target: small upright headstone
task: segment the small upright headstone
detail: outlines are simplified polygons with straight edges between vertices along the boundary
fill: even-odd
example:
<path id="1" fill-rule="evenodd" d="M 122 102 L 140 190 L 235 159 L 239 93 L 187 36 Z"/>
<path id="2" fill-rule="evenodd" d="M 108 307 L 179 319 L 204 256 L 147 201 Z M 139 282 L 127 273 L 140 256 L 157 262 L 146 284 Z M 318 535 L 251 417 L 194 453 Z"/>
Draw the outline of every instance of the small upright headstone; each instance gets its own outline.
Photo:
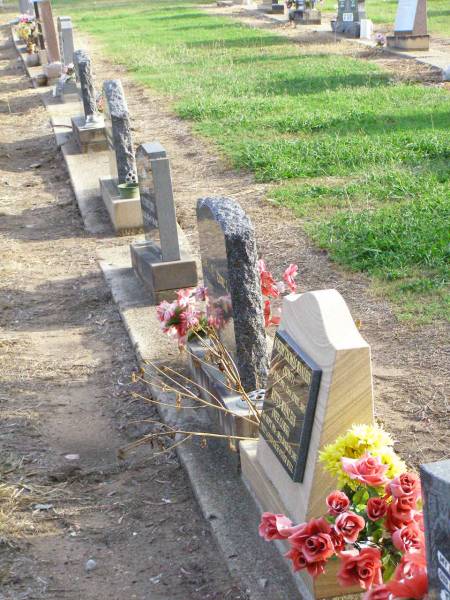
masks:
<path id="1" fill-rule="evenodd" d="M 73 52 L 74 67 L 80 86 L 82 100 L 84 112 L 84 116 L 80 116 L 72 117 L 72 126 L 75 140 L 82 152 L 105 150 L 107 147 L 105 133 L 105 128 L 103 118 L 99 115 L 97 107 L 92 68 L 90 57 L 83 49 Z"/>
<path id="2" fill-rule="evenodd" d="M 420 469 L 421 475 L 425 531 L 429 590 L 429 599 L 449 600 L 450 596 L 450 460 L 443 461 L 421 465 Z"/>
<path id="3" fill-rule="evenodd" d="M 146 241 L 133 243 L 130 247 L 133 267 L 137 275 L 150 291 L 155 302 L 174 296 L 175 290 L 197 286 L 197 273 L 195 261 L 180 244 L 172 186 L 169 160 L 164 149 L 160 143 L 154 142 L 140 145 L 136 153 L 136 157 L 143 223 Z"/>
<path id="4" fill-rule="evenodd" d="M 137 182 L 137 172 L 131 132 L 131 122 L 125 95 L 120 80 L 108 80 L 103 83 L 104 107 L 104 118 L 111 178 L 100 178 L 100 186 L 103 200 L 108 211 L 113 225 L 116 231 L 133 229 L 142 227 L 142 216 L 138 189 L 136 183 L 134 187 L 128 188 L 129 194 L 125 194 L 125 188 L 129 182 L 133 182 Z"/>
<path id="5" fill-rule="evenodd" d="M 59 16 L 57 20 L 62 64 L 66 66 L 74 62 L 74 49 L 73 30 L 71 18 L 68 16 Z"/>
<path id="6" fill-rule="evenodd" d="M 366 18 L 365 7 L 364 0 L 338 0 L 338 12 L 336 21 L 332 21 L 332 28 L 337 33 L 342 33 L 349 37 L 357 38 L 360 37 L 360 24 L 361 20 Z"/>
<path id="7" fill-rule="evenodd" d="M 373 399 L 370 348 L 361 336 L 341 295 L 335 290 L 322 290 L 296 295 L 288 295 L 283 299 L 282 318 L 275 338 L 258 440 L 240 442 L 243 477 L 264 510 L 285 514 L 295 522 L 304 522 L 323 514 L 325 498 L 334 488 L 336 480 L 323 469 L 318 459 L 319 450 L 345 432 L 355 423 L 373 424 Z M 343 595 L 331 564 L 326 573 L 314 581 L 304 571 L 300 574 L 308 591 L 304 594 L 304 598 L 319 598 Z"/>
<path id="8" fill-rule="evenodd" d="M 430 37 L 427 30 L 427 0 L 398 0 L 397 13 L 395 23 L 394 34 L 386 37 L 387 46 L 390 47 L 403 50 L 429 50 Z"/>
<path id="9" fill-rule="evenodd" d="M 215 325 L 224 344 L 234 356 L 244 388 L 249 392 L 264 386 L 267 374 L 267 350 L 263 319 L 261 290 L 257 262 L 258 256 L 253 226 L 239 204 L 228 198 L 201 198 L 197 204 L 197 216 L 204 284 L 207 288 L 209 301 L 208 316 Z"/>

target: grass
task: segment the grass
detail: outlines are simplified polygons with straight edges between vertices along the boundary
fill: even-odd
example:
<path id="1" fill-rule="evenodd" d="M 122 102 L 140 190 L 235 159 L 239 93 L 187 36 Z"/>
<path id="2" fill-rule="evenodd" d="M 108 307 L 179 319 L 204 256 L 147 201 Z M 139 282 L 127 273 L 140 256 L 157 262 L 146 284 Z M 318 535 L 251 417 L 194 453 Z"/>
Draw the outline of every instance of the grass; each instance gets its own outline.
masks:
<path id="1" fill-rule="evenodd" d="M 278 202 L 291 206 L 318 244 L 328 249 L 331 257 L 349 268 L 370 273 L 379 288 L 393 300 L 401 317 L 425 322 L 448 315 L 446 296 L 448 241 L 445 225 L 449 218 L 450 114 L 448 91 L 396 80 L 372 63 L 333 53 L 325 45 L 299 46 L 280 36 L 246 27 L 228 18 L 210 16 L 186 2 L 171 3 L 155 0 L 144 2 L 96 2 L 94 12 L 86 0 L 57 0 L 58 13 L 70 11 L 78 26 L 97 38 L 114 61 L 127 66 L 138 82 L 168 95 L 177 114 L 192 121 L 196 132 L 214 141 L 234 167 L 252 171 L 258 181 L 275 182 L 269 195 Z"/>
<path id="2" fill-rule="evenodd" d="M 450 6 L 447 0 L 428 0 L 428 27 L 429 33 L 444 36 L 450 37 Z M 385 25 L 388 30 L 392 30 L 396 15 L 397 10 L 398 0 L 366 0 L 365 4 L 367 16 L 377 24 Z M 335 0 L 325 0 L 324 6 L 325 10 L 334 11 L 337 3 Z"/>

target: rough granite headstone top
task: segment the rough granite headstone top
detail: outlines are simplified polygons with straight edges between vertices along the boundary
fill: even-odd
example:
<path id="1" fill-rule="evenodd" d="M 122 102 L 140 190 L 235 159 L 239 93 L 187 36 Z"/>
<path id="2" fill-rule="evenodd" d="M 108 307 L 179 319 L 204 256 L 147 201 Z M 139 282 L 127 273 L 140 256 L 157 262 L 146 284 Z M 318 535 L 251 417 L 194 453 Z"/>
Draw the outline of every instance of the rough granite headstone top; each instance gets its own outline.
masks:
<path id="1" fill-rule="evenodd" d="M 111 154 L 111 159 L 110 161 L 113 180 L 117 178 L 119 184 L 124 184 L 127 180 L 127 175 L 130 173 L 136 174 L 136 165 L 131 132 L 131 125 L 128 108 L 122 85 L 120 80 L 106 80 L 103 84 L 103 88 L 105 99 L 105 108 L 104 112 L 105 122 L 105 130 Z"/>
<path id="2" fill-rule="evenodd" d="M 87 120 L 92 119 L 97 113 L 96 99 L 90 58 L 87 52 L 80 48 L 73 53 L 74 66 L 76 71 L 77 77 L 80 83 L 81 92 L 85 116 Z"/>
<path id="3" fill-rule="evenodd" d="M 198 199 L 197 210 L 201 256 L 205 285 L 208 289 L 209 302 L 208 315 L 213 319 L 227 349 L 234 354 L 244 388 L 251 391 L 264 386 L 267 376 L 268 360 L 263 318 L 261 288 L 257 264 L 258 258 L 254 230 L 251 222 L 239 204 L 226 197 Z"/>

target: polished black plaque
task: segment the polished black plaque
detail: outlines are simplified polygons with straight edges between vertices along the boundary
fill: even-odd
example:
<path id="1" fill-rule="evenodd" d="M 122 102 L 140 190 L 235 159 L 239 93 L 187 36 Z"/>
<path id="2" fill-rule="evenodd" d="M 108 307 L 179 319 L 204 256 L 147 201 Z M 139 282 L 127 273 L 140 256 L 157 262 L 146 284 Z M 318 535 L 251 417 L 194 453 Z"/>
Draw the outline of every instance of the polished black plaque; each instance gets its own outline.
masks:
<path id="1" fill-rule="evenodd" d="M 286 332 L 278 331 L 275 337 L 266 392 L 259 431 L 293 481 L 301 483 L 304 475 L 322 371 L 317 365 Z"/>

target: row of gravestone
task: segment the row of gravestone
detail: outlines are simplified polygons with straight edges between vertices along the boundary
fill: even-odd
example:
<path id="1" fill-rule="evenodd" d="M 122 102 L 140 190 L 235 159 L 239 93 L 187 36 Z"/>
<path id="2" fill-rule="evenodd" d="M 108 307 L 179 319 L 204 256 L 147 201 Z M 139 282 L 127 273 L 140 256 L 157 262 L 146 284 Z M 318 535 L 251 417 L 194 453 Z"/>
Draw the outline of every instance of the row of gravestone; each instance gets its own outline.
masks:
<path id="1" fill-rule="evenodd" d="M 222 340 L 236 361 L 245 390 L 254 391 L 266 386 L 269 391 L 265 394 L 258 440 L 240 443 L 243 476 L 263 507 L 287 513 L 298 521 L 320 514 L 326 492 L 330 490 L 330 484 L 317 461 L 319 448 L 332 441 L 354 423 L 373 423 L 373 405 L 370 349 L 359 333 L 341 296 L 332 289 L 284 298 L 280 327 L 276 335 L 269 369 L 262 311 L 262 302 L 257 264 L 258 253 L 252 224 L 240 206 L 228 198 L 203 198 L 197 202 L 197 218 L 204 285 L 208 288 L 210 318 L 219 323 Z M 165 149 L 157 142 L 141 144 L 134 155 L 129 112 L 120 80 L 110 80 L 103 83 L 104 103 L 104 129 L 111 160 L 111 179 L 100 183 L 105 203 L 117 202 L 127 212 L 138 204 L 147 240 L 131 245 L 132 264 L 139 279 L 151 292 L 155 302 L 173 294 L 176 289 L 197 285 L 196 263 L 181 242 L 176 219 L 169 160 Z M 449 556 L 449 461 L 422 467 L 431 588 L 439 591 L 443 600 L 449 600 L 450 587 Z M 93 131 L 103 126 L 98 118 L 90 59 L 84 51 L 76 51 L 74 57 L 85 113 L 79 130 Z M 239 399 L 227 396 L 216 374 L 204 369 L 199 361 L 193 368 L 193 375 L 219 396 L 226 407 L 236 406 Z M 120 202 L 114 187 L 125 181 L 131 172 L 136 173 L 139 185 L 139 197 L 129 202 Z M 317 597 L 340 594 L 340 588 L 320 577 L 311 592 Z M 239 419 L 234 419 L 225 432 L 238 435 Z M 289 374 L 287 381 L 279 377 L 280 372 Z"/>

